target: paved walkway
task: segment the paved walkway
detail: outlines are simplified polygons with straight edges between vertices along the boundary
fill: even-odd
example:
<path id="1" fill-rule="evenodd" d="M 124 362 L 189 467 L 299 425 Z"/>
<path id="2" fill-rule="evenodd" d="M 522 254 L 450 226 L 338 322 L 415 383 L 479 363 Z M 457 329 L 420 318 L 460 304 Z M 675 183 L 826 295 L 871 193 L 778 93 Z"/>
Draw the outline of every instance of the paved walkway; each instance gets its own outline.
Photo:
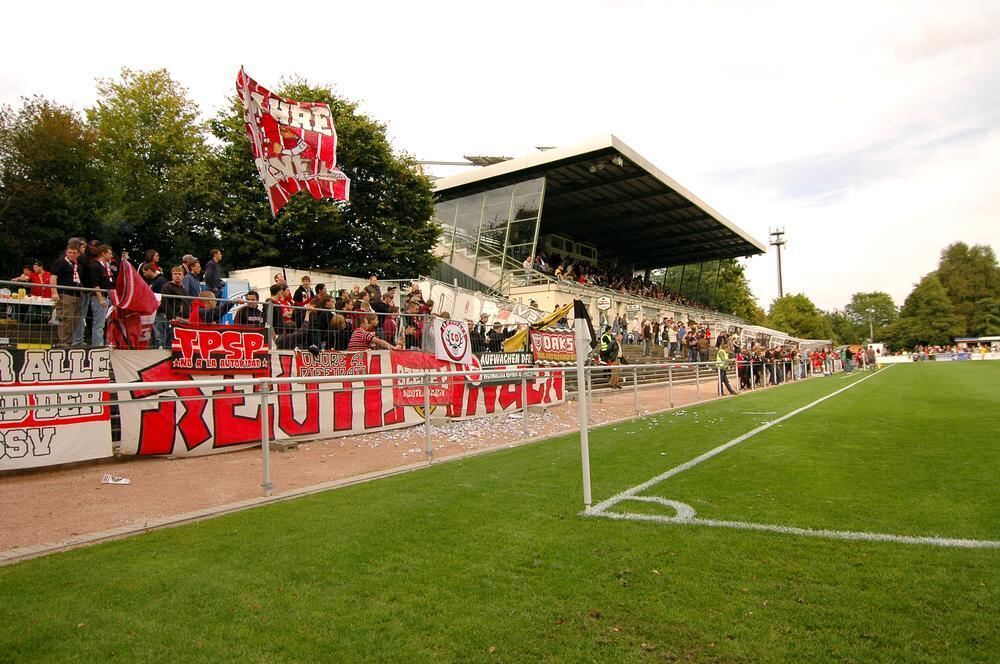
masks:
<path id="1" fill-rule="evenodd" d="M 271 452 L 273 496 L 261 497 L 261 454 L 258 448 L 200 457 L 177 459 L 124 457 L 108 462 L 28 473 L 0 478 L 0 564 L 8 564 L 46 554 L 206 519 L 259 506 L 427 467 L 423 427 L 307 442 L 286 453 Z M 578 404 L 574 401 L 529 415 L 527 437 L 520 413 L 483 419 L 451 422 L 434 428 L 432 440 L 435 462 L 454 460 L 578 431 Z M 630 386 L 620 391 L 597 391 L 592 408 L 592 427 L 670 409 L 666 386 L 633 390 Z M 698 401 L 694 384 L 674 386 L 674 407 L 681 408 Z M 131 485 L 102 485 L 99 480 L 105 472 L 130 478 Z M 715 397 L 716 383 L 704 378 L 701 387 L 702 401 Z"/>

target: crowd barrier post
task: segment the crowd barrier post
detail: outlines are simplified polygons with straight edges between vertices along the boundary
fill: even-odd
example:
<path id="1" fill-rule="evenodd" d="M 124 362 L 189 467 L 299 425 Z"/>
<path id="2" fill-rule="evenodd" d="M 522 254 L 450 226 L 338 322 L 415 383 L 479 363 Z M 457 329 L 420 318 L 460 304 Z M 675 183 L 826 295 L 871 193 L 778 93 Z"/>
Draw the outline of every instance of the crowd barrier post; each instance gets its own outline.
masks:
<path id="1" fill-rule="evenodd" d="M 749 364 L 750 370 L 750 387 L 751 391 L 756 389 L 755 383 L 754 370 L 754 364 L 752 359 Z"/>
<path id="2" fill-rule="evenodd" d="M 584 349 L 587 341 L 586 321 L 581 317 L 577 317 L 574 322 L 575 330 L 576 368 L 579 424 L 582 467 L 583 493 L 585 512 L 590 513 L 592 502 L 591 479 L 589 449 L 589 436 L 586 387 L 586 353 Z"/>
<path id="3" fill-rule="evenodd" d="M 633 364 L 633 375 L 634 397 L 634 402 L 636 416 L 640 414 L 639 392 L 638 383 L 638 366 Z"/>
<path id="4" fill-rule="evenodd" d="M 700 400 L 701 396 L 700 385 L 700 364 L 695 364 L 696 376 L 696 400 Z"/>
<path id="5" fill-rule="evenodd" d="M 673 367 L 668 367 L 668 391 L 669 407 L 672 408 L 674 407 L 673 374 Z"/>
<path id="6" fill-rule="evenodd" d="M 261 432 L 262 464 L 262 482 L 263 496 L 268 498 L 271 494 L 272 486 L 270 471 L 270 433 L 269 410 L 269 387 L 267 382 L 262 382 L 260 386 Z"/>
<path id="7" fill-rule="evenodd" d="M 430 378 L 429 373 L 425 373 L 423 377 L 423 388 L 425 439 L 425 454 L 429 463 L 433 463 L 432 427 L 431 422 L 430 397 Z"/>
<path id="8" fill-rule="evenodd" d="M 522 414 L 523 434 L 526 439 L 529 435 L 529 427 L 528 418 L 529 417 L 528 404 L 527 376 L 522 376 L 521 383 L 522 405 Z"/>
<path id="9" fill-rule="evenodd" d="M 269 300 L 265 300 L 264 305 L 265 331 L 265 337 L 269 349 L 274 349 L 274 332 L 272 324 L 273 318 L 273 303 Z"/>

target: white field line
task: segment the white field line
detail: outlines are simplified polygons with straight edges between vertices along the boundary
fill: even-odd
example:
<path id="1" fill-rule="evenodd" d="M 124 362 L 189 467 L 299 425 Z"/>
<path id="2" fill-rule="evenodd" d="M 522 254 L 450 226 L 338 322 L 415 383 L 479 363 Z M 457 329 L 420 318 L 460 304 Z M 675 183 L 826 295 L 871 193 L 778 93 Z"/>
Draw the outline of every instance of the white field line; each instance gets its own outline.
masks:
<path id="1" fill-rule="evenodd" d="M 615 495 L 608 499 L 599 503 L 591 509 L 590 514 L 601 513 L 623 500 L 632 497 L 731 448 L 770 428 L 814 407 L 819 404 L 852 388 L 881 373 L 877 372 L 869 375 L 776 419 L 770 421 L 717 447 L 712 449 L 649 480 Z"/>
<path id="2" fill-rule="evenodd" d="M 979 548 L 1000 549 L 1000 541 L 940 537 L 899 535 L 858 531 L 850 531 L 815 529 L 737 521 L 730 521 L 679 516 L 673 517 L 662 515 L 633 513 L 601 512 L 598 516 L 615 520 L 642 521 L 759 531 L 801 536 L 872 542 L 886 542 L 960 548 Z M 667 501 L 673 503 L 677 501 Z"/>
<path id="3" fill-rule="evenodd" d="M 877 371 L 855 382 L 713 449 L 650 480 L 618 494 L 596 505 L 587 515 L 619 520 L 643 522 L 654 522 L 747 530 L 802 536 L 871 542 L 885 542 L 957 548 L 977 548 L 1000 549 L 1000 541 L 926 536 L 915 536 L 868 532 L 802 528 L 798 527 L 700 518 L 692 507 L 684 503 L 655 496 L 641 496 L 637 494 L 734 446 L 765 430 L 857 385 L 881 372 Z M 609 512 L 608 510 L 624 500 L 630 500 L 658 504 L 674 509 L 676 516 L 635 513 Z"/>

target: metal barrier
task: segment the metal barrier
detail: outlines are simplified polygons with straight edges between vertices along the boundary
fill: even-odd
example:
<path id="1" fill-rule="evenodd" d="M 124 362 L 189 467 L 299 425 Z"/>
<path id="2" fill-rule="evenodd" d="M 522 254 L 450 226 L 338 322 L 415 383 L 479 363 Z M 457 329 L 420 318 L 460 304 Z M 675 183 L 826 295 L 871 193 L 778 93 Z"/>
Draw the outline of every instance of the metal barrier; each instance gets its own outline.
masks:
<path id="1" fill-rule="evenodd" d="M 158 400 L 172 402 L 234 398 L 233 388 L 252 391 L 239 396 L 248 400 L 256 393 L 260 417 L 260 442 L 263 466 L 261 487 L 266 497 L 273 490 L 270 467 L 270 405 L 277 386 L 297 385 L 301 394 L 381 389 L 383 381 L 412 381 L 418 376 L 423 392 L 424 453 L 429 463 L 434 461 L 430 399 L 432 384 L 443 385 L 469 379 L 476 381 L 488 380 L 492 375 L 511 383 L 510 368 L 464 370 L 366 374 L 345 376 L 271 377 L 258 378 L 240 377 L 224 379 L 147 382 L 141 383 L 142 391 L 153 393 L 168 390 L 199 388 L 197 396 L 157 396 Z M 593 383 L 614 371 L 631 373 L 634 412 L 640 414 L 640 385 L 667 385 L 667 397 L 663 404 L 666 409 L 674 407 L 674 390 L 677 385 L 690 382 L 689 374 L 693 372 L 697 401 L 702 398 L 703 377 L 710 376 L 709 383 L 719 383 L 719 368 L 713 363 L 669 363 L 623 367 L 616 365 L 586 365 L 585 353 L 578 353 L 577 368 L 541 366 L 518 368 L 514 382 L 520 381 L 522 432 L 525 437 L 529 435 L 528 412 L 528 381 L 560 371 L 576 378 L 581 446 L 586 446 L 590 424 L 593 420 Z M 136 391 L 137 383 L 107 383 L 93 385 L 91 390 L 81 385 L 35 385 L 28 387 L 0 387 L 0 414 L 29 411 L 51 407 L 48 403 L 29 404 L 26 399 L 10 399 L 30 395 L 100 393 L 100 399 L 89 403 L 112 407 L 135 404 L 132 400 L 120 397 L 120 393 Z M 203 393 L 200 388 L 220 388 Z M 576 331 L 579 337 L 582 320 Z M 589 471 L 585 481 L 589 488 Z M 665 381 L 658 380 L 665 373 Z M 381 386 L 373 389 L 372 383 Z M 793 371 L 790 379 L 796 379 Z"/>
<path id="2" fill-rule="evenodd" d="M 399 348 L 432 350 L 424 334 L 431 316 L 429 312 L 417 311 L 381 312 L 362 307 L 352 310 L 298 305 L 269 298 L 251 301 L 247 293 L 227 300 L 159 293 L 160 304 L 156 313 L 147 317 L 148 348 L 170 349 L 172 342 L 174 325 L 180 322 L 208 325 L 231 324 L 265 328 L 269 347 L 277 349 L 346 350 L 355 330 L 361 327 L 366 317 L 374 316 L 377 322 L 371 330 L 377 339 Z M 65 347 L 99 347 L 108 345 L 104 328 L 110 306 L 110 293 L 99 289 L 76 287 L 57 287 L 63 297 L 58 299 L 31 295 L 29 286 L 15 282 L 0 281 L 0 288 L 19 287 L 25 292 L 14 291 L 9 297 L 0 293 L 0 346 Z M 519 326 L 512 324 L 488 325 L 486 329 L 477 330 L 475 322 L 470 327 L 474 352 L 500 352 L 502 341 L 513 334 Z M 191 314 L 197 301 L 197 314 Z M 98 293 L 103 304 L 97 303 Z"/>

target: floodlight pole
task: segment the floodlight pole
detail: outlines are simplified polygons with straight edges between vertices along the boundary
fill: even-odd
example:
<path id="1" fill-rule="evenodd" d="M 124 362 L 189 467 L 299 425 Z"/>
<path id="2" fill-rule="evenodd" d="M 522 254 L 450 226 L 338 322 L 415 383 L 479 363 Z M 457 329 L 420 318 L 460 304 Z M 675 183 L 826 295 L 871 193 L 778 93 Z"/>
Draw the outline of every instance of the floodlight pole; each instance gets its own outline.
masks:
<path id="1" fill-rule="evenodd" d="M 782 260 L 781 259 L 781 247 L 785 244 L 783 228 L 777 227 L 769 233 L 771 238 L 770 245 L 776 247 L 777 257 L 778 282 L 779 298 L 783 298 Z"/>
<path id="2" fill-rule="evenodd" d="M 577 317 L 574 322 L 575 334 L 576 367 L 577 381 L 578 410 L 582 464 L 583 490 L 585 513 L 591 512 L 592 500 L 589 443 L 589 429 L 586 399 L 587 393 L 586 369 L 585 365 L 587 354 L 586 349 L 587 345 L 586 320 L 582 317 Z"/>

